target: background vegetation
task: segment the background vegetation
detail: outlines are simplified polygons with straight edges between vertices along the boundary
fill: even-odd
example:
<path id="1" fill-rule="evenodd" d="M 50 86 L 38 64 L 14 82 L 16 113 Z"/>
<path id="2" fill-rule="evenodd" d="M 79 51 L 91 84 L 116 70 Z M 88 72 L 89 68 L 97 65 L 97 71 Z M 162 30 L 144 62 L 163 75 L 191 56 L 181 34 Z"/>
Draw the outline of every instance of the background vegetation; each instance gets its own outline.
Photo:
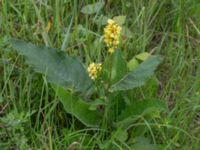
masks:
<path id="1" fill-rule="evenodd" d="M 84 60 L 86 65 L 92 61 L 101 61 L 105 55 L 105 51 L 100 43 L 95 39 L 100 37 L 103 32 L 104 22 L 101 18 L 107 17 L 111 18 L 115 16 L 122 15 L 126 15 L 125 28 L 126 42 L 121 49 L 126 51 L 128 60 L 135 55 L 144 51 L 162 55 L 164 59 L 156 74 L 158 78 L 157 84 L 151 80 L 143 87 L 135 90 L 132 94 L 138 98 L 157 98 L 163 100 L 168 105 L 168 109 L 157 122 L 156 127 L 154 127 L 149 123 L 144 120 L 139 124 L 135 124 L 136 128 L 135 134 L 143 135 L 143 130 L 138 128 L 142 125 L 153 128 L 149 132 L 145 132 L 144 136 L 162 146 L 162 149 L 173 149 L 198 150 L 200 143 L 200 56 L 199 50 L 200 46 L 200 4 L 199 0 L 118 0 L 107 0 L 103 8 L 94 14 L 84 14 L 81 9 L 88 4 L 97 2 L 97 0 L 6 0 L 0 0 L 0 118 L 0 149 L 71 149 L 78 147 L 81 149 L 91 149 L 115 142 L 116 135 L 118 131 L 109 131 L 107 127 L 102 127 L 98 130 L 94 128 L 87 128 L 71 116 L 66 113 L 43 76 L 33 72 L 32 68 L 24 64 L 23 57 L 19 56 L 11 47 L 9 41 L 9 37 L 16 37 L 39 45 L 43 44 L 61 49 L 72 56 L 78 56 Z"/>

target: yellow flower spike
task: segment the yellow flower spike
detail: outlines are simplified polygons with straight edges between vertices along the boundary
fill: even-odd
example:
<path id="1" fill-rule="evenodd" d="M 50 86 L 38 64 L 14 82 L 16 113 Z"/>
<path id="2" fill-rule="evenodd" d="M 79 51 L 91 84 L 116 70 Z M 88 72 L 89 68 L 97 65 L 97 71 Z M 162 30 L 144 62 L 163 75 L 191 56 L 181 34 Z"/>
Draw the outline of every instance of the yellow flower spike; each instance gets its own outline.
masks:
<path id="1" fill-rule="evenodd" d="M 95 80 L 98 76 L 99 73 L 102 69 L 102 64 L 100 63 L 91 63 L 88 67 L 87 69 L 89 76 L 92 80 Z"/>
<path id="2" fill-rule="evenodd" d="M 115 22 L 114 20 L 110 19 L 108 19 L 108 23 L 106 27 L 104 29 L 104 42 L 105 42 L 107 47 L 111 47 L 108 49 L 109 53 L 113 53 L 114 52 L 114 48 L 116 48 L 119 44 L 120 35 L 121 31 L 121 27 L 116 23 Z"/>
<path id="3" fill-rule="evenodd" d="M 110 54 L 114 53 L 115 50 L 114 47 L 112 47 L 108 49 L 108 51 Z"/>

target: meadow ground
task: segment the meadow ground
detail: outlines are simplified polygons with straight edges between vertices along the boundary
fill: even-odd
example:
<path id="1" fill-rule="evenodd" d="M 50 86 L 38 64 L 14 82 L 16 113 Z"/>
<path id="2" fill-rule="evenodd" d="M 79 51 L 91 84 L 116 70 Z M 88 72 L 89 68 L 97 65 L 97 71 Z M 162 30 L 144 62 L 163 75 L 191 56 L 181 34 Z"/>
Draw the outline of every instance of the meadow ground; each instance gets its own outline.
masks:
<path id="1" fill-rule="evenodd" d="M 156 72 L 159 83 L 156 87 L 153 82 L 149 82 L 140 88 L 133 91 L 135 96 L 139 98 L 144 97 L 148 98 L 155 97 L 165 102 L 169 109 L 163 113 L 157 124 L 157 128 L 153 128 L 148 132 L 143 133 L 140 129 L 141 134 L 160 145 L 160 149 L 172 150 L 176 149 L 185 150 L 200 150 L 200 8 L 200 0 L 107 0 L 103 8 L 96 13 L 92 14 L 85 14 L 80 11 L 85 5 L 97 2 L 97 0 L 0 0 L 0 149 L 67 149 L 101 149 L 111 149 L 110 144 L 118 142 L 115 139 L 115 131 L 110 131 L 104 126 L 98 129 L 88 128 L 83 125 L 72 116 L 66 113 L 58 100 L 54 100 L 54 93 L 44 77 L 39 74 L 33 72 L 32 68 L 24 63 L 23 57 L 17 54 L 10 45 L 9 39 L 13 37 L 29 41 L 38 45 L 44 45 L 57 48 L 66 51 L 69 55 L 74 56 L 84 55 L 87 61 L 101 60 L 105 53 L 101 46 L 94 38 L 103 35 L 104 22 L 98 18 L 105 16 L 109 18 L 120 15 L 126 16 L 125 24 L 127 39 L 125 44 L 122 48 L 127 54 L 128 59 L 141 52 L 150 52 L 154 54 L 159 54 L 164 58 Z M 128 143 L 125 147 L 118 145 L 118 148 L 112 149 L 128 149 Z M 146 125 L 151 127 L 151 124 L 146 123 Z M 108 134 L 102 131 L 107 130 Z"/>

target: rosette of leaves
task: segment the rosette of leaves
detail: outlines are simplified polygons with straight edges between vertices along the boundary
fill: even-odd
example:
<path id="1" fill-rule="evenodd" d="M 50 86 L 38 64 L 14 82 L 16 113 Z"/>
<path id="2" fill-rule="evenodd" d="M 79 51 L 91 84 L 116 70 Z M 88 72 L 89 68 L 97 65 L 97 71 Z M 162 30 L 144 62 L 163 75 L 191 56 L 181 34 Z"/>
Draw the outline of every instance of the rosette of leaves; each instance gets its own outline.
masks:
<path id="1" fill-rule="evenodd" d="M 31 66 L 37 72 L 42 74 L 46 77 L 48 82 L 52 84 L 53 90 L 54 88 L 56 94 L 63 105 L 66 112 L 74 116 L 84 124 L 87 126 L 97 127 L 101 124 L 105 111 L 111 111 L 107 119 L 110 120 L 111 124 L 116 120 L 112 118 L 119 118 L 121 123 L 128 118 L 135 114 L 139 115 L 143 113 L 147 110 L 152 110 L 149 108 L 155 108 L 159 111 L 164 107 L 160 107 L 160 105 L 154 104 L 157 101 L 149 102 L 150 105 L 146 105 L 142 106 L 141 110 L 135 109 L 131 109 L 131 105 L 127 105 L 124 101 L 125 101 L 131 97 L 125 98 L 128 92 L 134 88 L 140 87 L 145 84 L 149 77 L 153 75 L 155 70 L 159 64 L 161 60 L 160 56 L 149 56 L 144 60 L 140 62 L 139 61 L 137 65 L 130 69 L 131 63 L 126 61 L 123 57 L 122 51 L 118 50 L 111 56 L 108 56 L 105 60 L 103 67 L 103 72 L 101 78 L 100 78 L 103 82 L 103 88 L 104 92 L 100 91 L 94 90 L 96 85 L 89 77 L 84 66 L 77 58 L 69 56 L 65 53 L 56 49 L 43 46 L 39 46 L 16 39 L 12 39 L 12 44 L 14 49 L 16 49 L 19 54 L 24 56 L 27 64 Z M 138 102 L 139 103 L 134 103 L 134 108 L 139 108 L 142 104 Z M 98 92 L 94 94 L 100 96 L 94 99 L 90 97 L 94 92 Z M 117 110 L 113 109 L 119 101 L 120 104 Z M 106 108 L 101 110 L 96 108 L 103 105 Z M 106 101 L 105 99 L 101 99 L 102 97 L 106 97 Z M 111 116 L 115 114 L 115 117 Z"/>

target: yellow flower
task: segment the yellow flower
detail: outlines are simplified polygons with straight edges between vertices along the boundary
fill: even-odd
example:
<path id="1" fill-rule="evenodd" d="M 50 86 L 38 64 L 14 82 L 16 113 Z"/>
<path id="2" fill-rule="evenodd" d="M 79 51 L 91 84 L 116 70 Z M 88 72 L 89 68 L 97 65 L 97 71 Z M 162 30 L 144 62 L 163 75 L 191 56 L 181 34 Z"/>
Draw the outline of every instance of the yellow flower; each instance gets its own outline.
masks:
<path id="1" fill-rule="evenodd" d="M 111 51 L 115 49 L 113 48 L 116 48 L 119 44 L 120 35 L 121 31 L 121 27 L 116 23 L 115 22 L 114 20 L 110 19 L 108 19 L 108 24 L 104 29 L 104 42 L 106 43 L 107 47 L 111 47 L 108 49 Z"/>
<path id="2" fill-rule="evenodd" d="M 108 51 L 110 54 L 114 53 L 114 49 L 115 51 L 114 47 L 110 47 L 108 50 Z"/>
<path id="3" fill-rule="evenodd" d="M 100 63 L 95 64 L 97 63 L 91 63 L 87 69 L 89 75 L 92 80 L 95 80 L 97 77 L 99 73 L 102 69 L 102 64 Z"/>

